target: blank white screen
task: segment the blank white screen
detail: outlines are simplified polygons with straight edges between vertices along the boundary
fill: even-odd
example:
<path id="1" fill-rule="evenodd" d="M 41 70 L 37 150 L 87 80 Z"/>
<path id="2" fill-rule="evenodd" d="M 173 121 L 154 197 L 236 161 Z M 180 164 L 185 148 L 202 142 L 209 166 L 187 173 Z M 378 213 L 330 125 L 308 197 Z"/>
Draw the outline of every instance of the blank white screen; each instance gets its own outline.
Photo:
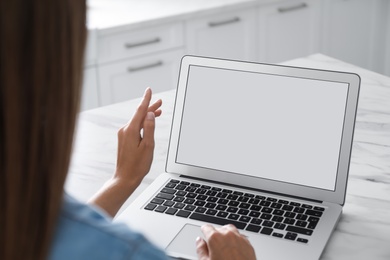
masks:
<path id="1" fill-rule="evenodd" d="M 248 72 L 196 66 L 191 66 L 188 79 L 176 161 L 178 163 L 268 179 L 329 190 L 334 190 L 337 172 L 345 109 L 348 91 L 348 84 L 344 83 Z"/>

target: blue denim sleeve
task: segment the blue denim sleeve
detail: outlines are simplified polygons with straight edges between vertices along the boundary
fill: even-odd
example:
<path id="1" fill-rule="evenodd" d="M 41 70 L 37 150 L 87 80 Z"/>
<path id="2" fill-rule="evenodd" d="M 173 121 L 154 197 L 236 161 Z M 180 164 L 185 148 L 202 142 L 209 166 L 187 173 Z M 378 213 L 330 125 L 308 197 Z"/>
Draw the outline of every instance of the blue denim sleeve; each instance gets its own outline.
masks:
<path id="1" fill-rule="evenodd" d="M 129 227 L 124 224 L 114 223 L 102 212 L 88 205 L 83 204 L 66 195 L 64 199 L 64 203 L 59 217 L 48 259 L 55 260 L 66 260 L 70 259 L 74 260 L 89 259 L 99 260 L 100 259 L 118 260 L 131 259 L 168 259 L 164 252 L 148 241 L 142 234 L 132 231 Z"/>

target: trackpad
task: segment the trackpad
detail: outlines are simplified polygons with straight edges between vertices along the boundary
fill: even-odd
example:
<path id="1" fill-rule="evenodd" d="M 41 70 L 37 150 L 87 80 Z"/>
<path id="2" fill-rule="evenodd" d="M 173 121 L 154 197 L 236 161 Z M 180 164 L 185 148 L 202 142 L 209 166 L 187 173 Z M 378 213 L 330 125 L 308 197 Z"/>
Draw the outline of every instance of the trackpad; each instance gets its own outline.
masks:
<path id="1" fill-rule="evenodd" d="M 168 254 L 173 257 L 189 259 L 198 259 L 196 251 L 196 237 L 204 237 L 199 226 L 192 225 L 187 223 L 180 231 L 167 247 L 166 249 Z"/>

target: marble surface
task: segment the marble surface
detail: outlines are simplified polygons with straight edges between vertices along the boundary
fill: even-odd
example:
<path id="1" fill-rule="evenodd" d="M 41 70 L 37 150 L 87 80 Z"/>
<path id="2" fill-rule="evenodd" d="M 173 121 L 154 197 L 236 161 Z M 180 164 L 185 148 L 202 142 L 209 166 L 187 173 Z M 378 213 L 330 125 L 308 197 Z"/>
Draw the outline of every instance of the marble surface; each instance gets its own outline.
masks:
<path id="1" fill-rule="evenodd" d="M 88 0 L 88 18 L 87 27 L 90 29 L 100 29 L 101 33 L 110 32 L 117 30 L 121 30 L 125 28 L 148 24 L 148 25 L 159 24 L 171 21 L 190 18 L 196 16 L 210 14 L 216 10 L 220 11 L 233 11 L 238 9 L 268 3 L 279 2 L 282 0 L 184 0 L 109 0 Z"/>
<path id="2" fill-rule="evenodd" d="M 288 65 L 355 72 L 360 75 L 362 80 L 348 186 L 346 201 L 342 217 L 323 254 L 321 259 L 390 259 L 390 78 L 331 58 L 320 54 L 317 54 L 283 63 Z M 140 100 L 136 99 L 80 113 L 71 165 L 66 185 L 66 191 L 84 202 L 94 194 L 112 174 L 115 170 L 117 139 L 117 130 L 130 119 Z M 156 143 L 154 161 L 150 172 L 133 195 L 125 204 L 124 208 L 165 169 L 165 159 L 168 143 L 170 126 L 173 109 L 175 91 L 170 91 L 155 94 L 154 99 L 163 98 L 163 114 L 157 121 L 155 137 Z"/>

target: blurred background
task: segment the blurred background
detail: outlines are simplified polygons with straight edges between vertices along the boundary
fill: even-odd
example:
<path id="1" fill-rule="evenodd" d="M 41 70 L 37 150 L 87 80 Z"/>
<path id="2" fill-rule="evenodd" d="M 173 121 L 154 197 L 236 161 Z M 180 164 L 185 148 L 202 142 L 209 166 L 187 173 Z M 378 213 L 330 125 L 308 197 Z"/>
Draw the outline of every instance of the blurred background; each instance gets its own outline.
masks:
<path id="1" fill-rule="evenodd" d="M 390 1 L 384 0 L 196 0 L 88 0 L 88 38 L 84 69 L 82 111 L 140 97 L 147 86 L 158 92 L 176 88 L 181 56 L 186 55 L 198 55 L 266 63 L 278 63 L 297 58 L 319 53 L 383 74 L 390 76 Z"/>

